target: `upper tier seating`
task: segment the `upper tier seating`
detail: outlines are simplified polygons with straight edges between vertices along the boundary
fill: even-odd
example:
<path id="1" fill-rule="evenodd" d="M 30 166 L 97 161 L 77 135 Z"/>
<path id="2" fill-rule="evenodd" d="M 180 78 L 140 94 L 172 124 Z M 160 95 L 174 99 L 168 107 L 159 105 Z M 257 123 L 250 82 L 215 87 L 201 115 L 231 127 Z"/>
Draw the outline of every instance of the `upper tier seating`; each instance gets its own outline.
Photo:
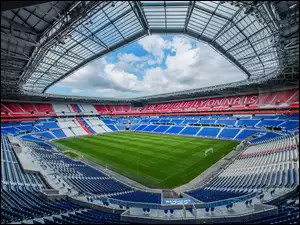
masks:
<path id="1" fill-rule="evenodd" d="M 105 106 L 109 112 L 115 112 L 116 111 L 114 105 L 107 105 Z"/>
<path id="2" fill-rule="evenodd" d="M 22 109 L 26 112 L 37 112 L 37 111 L 33 104 L 29 103 L 19 103 L 19 107 L 20 105 Z"/>
<path id="3" fill-rule="evenodd" d="M 63 113 L 61 112 L 68 113 L 73 112 L 73 110 L 71 110 L 68 104 L 59 103 L 56 103 L 52 104 L 53 108 L 56 113 Z"/>
<path id="4" fill-rule="evenodd" d="M 51 104 L 45 104 L 35 103 L 34 105 L 38 112 L 54 112 Z"/>
<path id="5" fill-rule="evenodd" d="M 1 114 L 10 113 L 12 111 L 5 106 L 5 105 L 1 104 Z M 3 115 L 1 115 L 1 116 L 2 116 Z"/>
<path id="6" fill-rule="evenodd" d="M 221 120 L 217 120 L 215 124 L 222 124 L 228 126 L 235 126 L 235 125 L 237 121 L 236 120 L 228 119 L 224 120 L 226 119 L 219 119 Z"/>
<path id="7" fill-rule="evenodd" d="M 109 112 L 105 106 L 103 105 L 93 105 L 96 110 L 101 114 Z"/>
<path id="8" fill-rule="evenodd" d="M 114 107 L 116 112 L 123 112 L 123 106 L 121 105 L 115 105 L 115 107 Z"/>
<path id="9" fill-rule="evenodd" d="M 5 107 L 5 108 L 14 113 L 24 113 L 24 112 L 21 108 L 17 103 L 8 102 L 6 103 L 2 103 Z"/>
<path id="10" fill-rule="evenodd" d="M 278 125 L 283 123 L 285 121 L 279 120 L 271 120 L 267 119 L 269 120 L 264 120 L 257 124 L 256 127 L 263 127 L 261 126 L 270 127 L 277 127 Z"/>
<path id="11" fill-rule="evenodd" d="M 84 112 L 97 112 L 97 111 L 94 107 L 93 105 L 85 103 L 81 103 L 83 104 L 77 104 L 82 108 Z"/>
<path id="12" fill-rule="evenodd" d="M 237 110 L 241 112 L 248 112 L 248 114 L 255 114 L 258 109 L 265 109 L 280 108 L 282 109 L 290 107 L 296 109 L 299 105 L 299 89 L 291 89 L 293 90 L 280 91 L 247 95 L 222 97 L 170 102 L 166 103 L 149 104 L 144 107 L 137 108 L 130 105 L 109 105 L 95 104 L 95 105 L 84 103 L 86 104 L 77 104 L 55 103 L 51 104 L 33 103 L 18 103 L 10 102 L 2 103 L 1 112 L 2 117 L 11 117 L 15 114 L 20 114 L 22 113 L 31 115 L 31 112 L 38 113 L 43 113 L 47 112 L 54 113 L 63 114 L 62 112 L 67 114 L 85 112 L 97 112 L 100 114 L 114 114 L 119 115 L 124 114 L 151 113 L 182 112 L 217 111 L 228 111 L 228 112 Z M 226 116 L 221 117 L 217 115 L 215 116 L 207 117 L 203 117 L 203 119 L 200 123 L 206 123 L 210 124 L 215 122 L 217 120 L 222 120 L 226 119 Z M 260 117 L 261 116 L 256 116 L 251 119 L 269 118 L 272 119 L 275 117 L 266 116 Z M 284 116 L 277 116 L 280 120 L 284 119 Z M 6 115 L 6 111 L 12 113 L 10 116 Z M 272 113 L 271 109 L 268 113 Z M 230 126 L 234 124 L 226 124 Z M 199 120 L 200 116 L 196 119 Z"/>
<path id="13" fill-rule="evenodd" d="M 239 121 L 238 119 L 237 126 L 238 127 L 244 127 L 242 126 L 251 127 L 256 127 L 254 126 L 260 122 L 260 120 L 252 119 L 240 119 Z"/>
<path id="14" fill-rule="evenodd" d="M 200 124 L 215 124 L 216 120 L 212 120 L 211 118 L 211 120 L 207 119 L 201 119 L 201 120 L 197 122 Z"/>

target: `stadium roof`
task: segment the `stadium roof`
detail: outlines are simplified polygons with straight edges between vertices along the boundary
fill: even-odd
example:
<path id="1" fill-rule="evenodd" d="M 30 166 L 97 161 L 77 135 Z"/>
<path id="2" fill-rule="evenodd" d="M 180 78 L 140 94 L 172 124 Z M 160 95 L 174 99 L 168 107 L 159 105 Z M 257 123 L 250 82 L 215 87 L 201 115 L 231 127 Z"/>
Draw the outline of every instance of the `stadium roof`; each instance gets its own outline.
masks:
<path id="1" fill-rule="evenodd" d="M 49 2 L 38 5 L 4 11 L 1 17 L 1 80 L 1 96 L 13 91 L 22 92 L 44 93 L 49 87 L 88 63 L 118 48 L 147 35 L 156 34 L 184 34 L 190 37 L 207 43 L 237 66 L 250 78 L 259 80 L 279 76 L 286 70 L 292 74 L 297 73 L 299 52 L 299 35 L 295 35 L 295 30 L 299 29 L 299 10 L 297 1 L 278 1 L 271 3 L 267 1 L 211 1 L 113 1 L 62 1 L 60 2 Z"/>

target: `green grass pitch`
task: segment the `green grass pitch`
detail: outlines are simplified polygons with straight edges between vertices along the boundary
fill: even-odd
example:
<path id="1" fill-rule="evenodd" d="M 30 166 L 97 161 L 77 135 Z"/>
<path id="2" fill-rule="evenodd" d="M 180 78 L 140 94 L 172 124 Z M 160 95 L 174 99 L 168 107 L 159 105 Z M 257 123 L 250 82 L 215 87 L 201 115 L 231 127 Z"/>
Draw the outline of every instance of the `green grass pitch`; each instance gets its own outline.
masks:
<path id="1" fill-rule="evenodd" d="M 186 183 L 196 177 L 232 150 L 238 143 L 234 141 L 207 139 L 191 137 L 164 135 L 150 133 L 128 132 L 118 132 L 102 135 L 80 137 L 54 141 L 54 144 L 69 151 L 73 151 L 91 161 L 99 164 L 151 188 L 173 188 Z M 205 157 L 205 150 L 211 147 L 214 147 L 214 153 L 210 153 Z"/>

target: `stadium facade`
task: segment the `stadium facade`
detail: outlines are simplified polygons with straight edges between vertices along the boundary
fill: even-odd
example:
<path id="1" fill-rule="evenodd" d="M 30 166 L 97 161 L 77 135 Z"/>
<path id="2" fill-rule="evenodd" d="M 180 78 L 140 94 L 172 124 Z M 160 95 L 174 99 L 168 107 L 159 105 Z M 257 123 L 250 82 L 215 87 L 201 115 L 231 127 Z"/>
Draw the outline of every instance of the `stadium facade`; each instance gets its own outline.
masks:
<path id="1" fill-rule="evenodd" d="M 194 1 L 111 1 L 87 2 L 59 1 L 38 3 L 6 3 L 2 8 L 1 25 L 1 223 L 23 222 L 28 223 L 120 223 L 124 222 L 155 223 L 159 222 L 172 223 L 299 223 L 299 21 L 299 1 L 222 1 L 216 2 Z M 92 61 L 112 51 L 147 35 L 169 33 L 183 34 L 208 44 L 247 75 L 247 79 L 238 82 L 184 91 L 132 98 L 103 98 L 55 95 L 45 93 L 48 88 Z M 60 148 L 51 144 L 54 140 L 124 132 L 127 130 L 135 132 L 239 141 L 238 147 L 192 181 L 171 190 L 152 189 L 86 159 L 74 159 L 62 153 Z"/>

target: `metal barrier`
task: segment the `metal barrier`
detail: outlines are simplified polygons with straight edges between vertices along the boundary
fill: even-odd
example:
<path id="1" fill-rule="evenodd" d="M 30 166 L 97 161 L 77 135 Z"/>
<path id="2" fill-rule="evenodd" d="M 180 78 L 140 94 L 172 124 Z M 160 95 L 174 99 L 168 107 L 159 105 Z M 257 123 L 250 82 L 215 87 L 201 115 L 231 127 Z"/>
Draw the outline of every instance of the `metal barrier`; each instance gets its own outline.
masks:
<path id="1" fill-rule="evenodd" d="M 189 207 L 193 207 L 193 205 L 196 209 L 203 208 L 211 208 L 213 207 L 227 205 L 233 203 L 242 202 L 252 198 L 256 196 L 259 193 L 253 192 L 246 195 L 228 199 L 218 201 L 206 203 L 191 203 L 187 204 L 177 205 L 167 204 L 169 205 L 161 204 L 148 203 L 138 202 L 133 202 L 120 200 L 107 197 L 97 197 L 93 199 L 97 200 L 101 200 L 102 202 L 106 202 L 110 204 L 113 204 L 125 207 L 147 208 L 154 209 L 168 209 L 171 207 L 174 209 L 182 209 L 183 207 L 184 206 Z"/>

